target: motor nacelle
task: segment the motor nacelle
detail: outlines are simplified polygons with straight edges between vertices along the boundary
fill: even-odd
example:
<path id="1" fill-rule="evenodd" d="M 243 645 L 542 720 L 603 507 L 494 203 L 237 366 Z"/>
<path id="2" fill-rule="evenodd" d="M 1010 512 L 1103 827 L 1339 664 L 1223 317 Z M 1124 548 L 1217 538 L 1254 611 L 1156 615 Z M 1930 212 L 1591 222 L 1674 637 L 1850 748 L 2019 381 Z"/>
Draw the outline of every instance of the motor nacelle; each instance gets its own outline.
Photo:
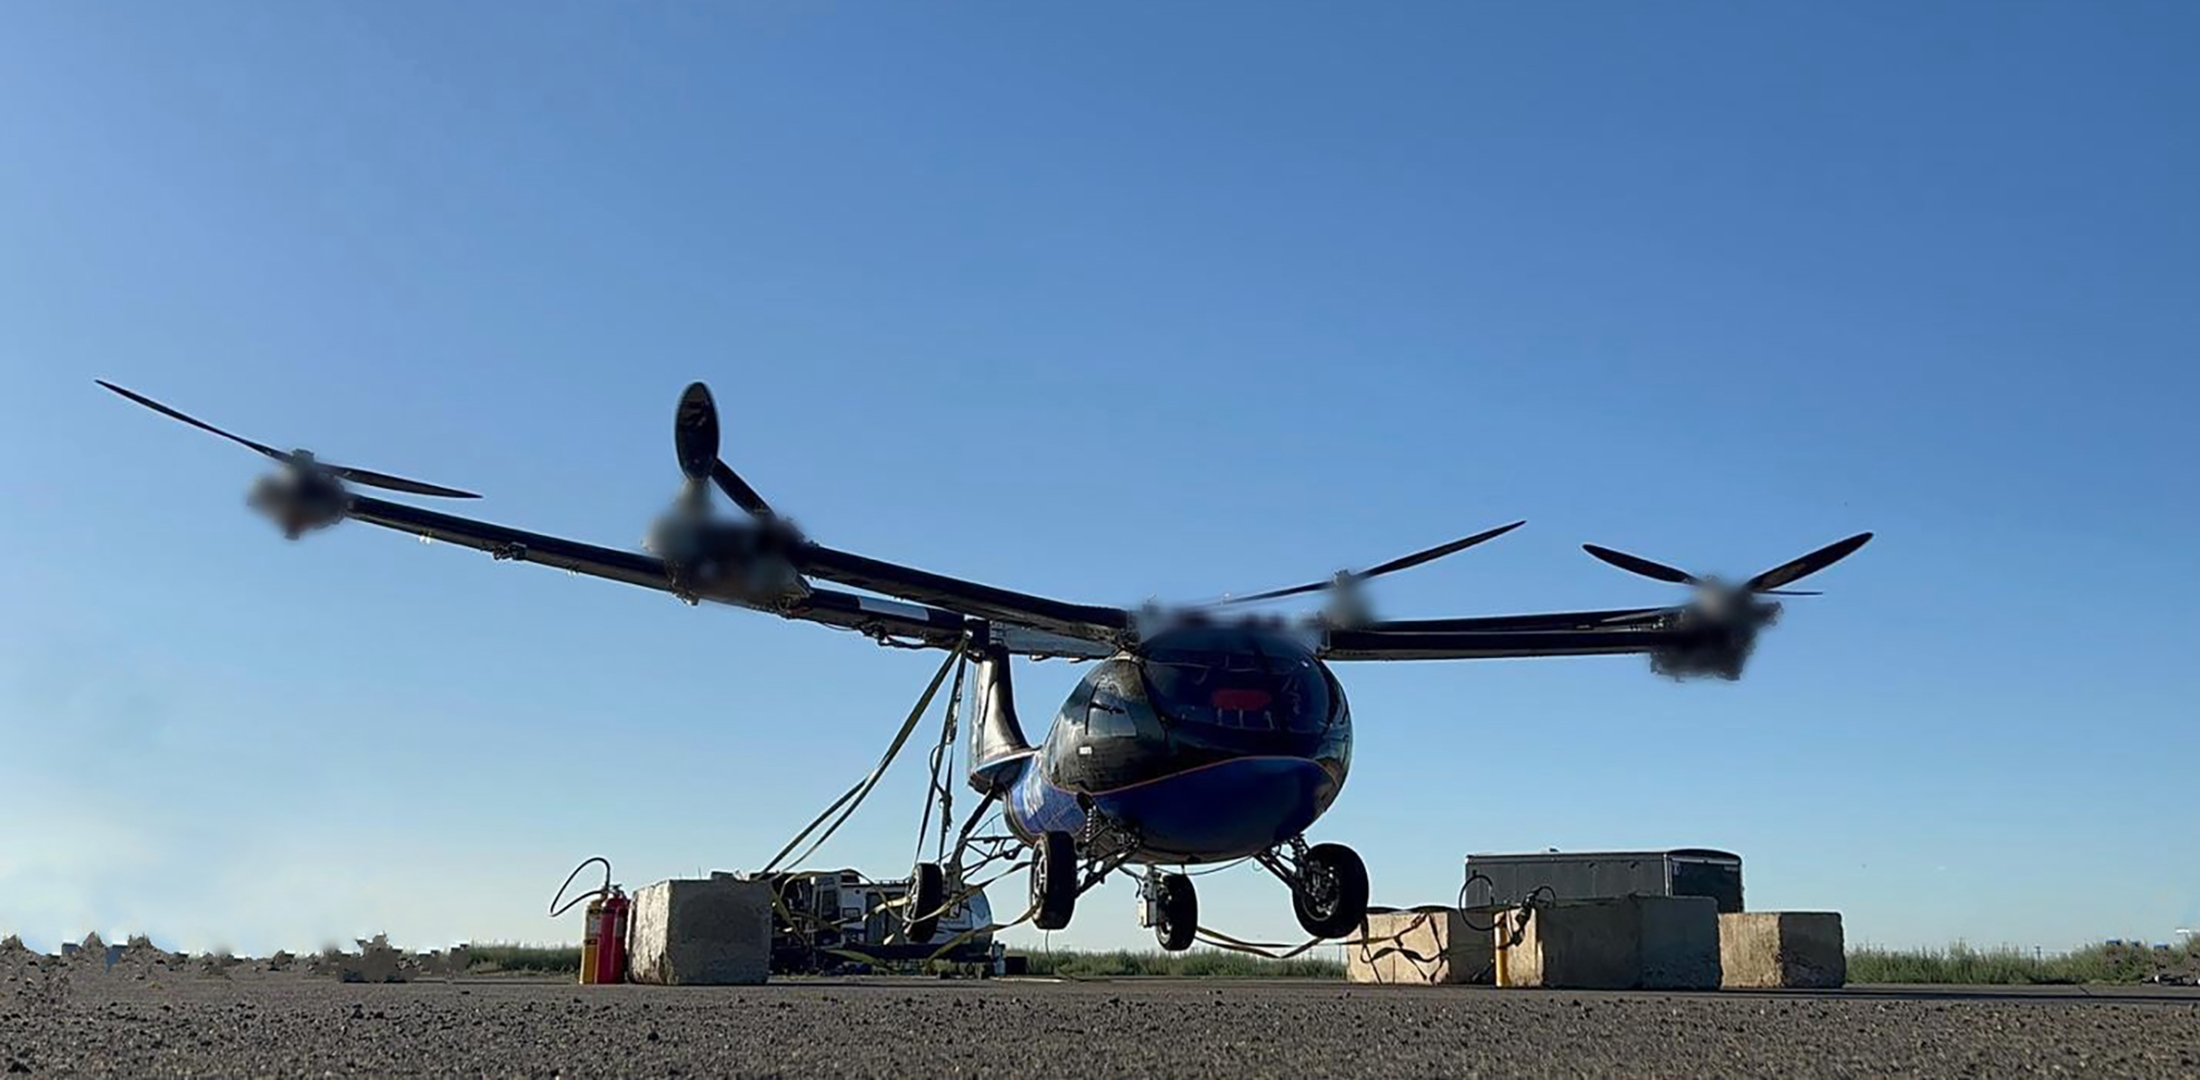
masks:
<path id="1" fill-rule="evenodd" d="M 338 479 L 309 467 L 288 467 L 259 478 L 248 491 L 247 505 L 276 522 L 282 529 L 286 538 L 295 540 L 306 531 L 327 527 L 342 520 L 349 507 L 349 496 Z"/>
<path id="2" fill-rule="evenodd" d="M 1848 557 L 1874 537 L 1866 531 L 1843 539 L 1735 583 L 1708 575 L 1700 575 L 1634 555 L 1588 543 L 1582 546 L 1594 558 L 1640 576 L 1695 588 L 1695 597 L 1668 626 L 1698 632 L 1680 635 L 1680 643 L 1652 654 L 1653 670 L 1677 678 L 1710 676 L 1739 679 L 1759 629 L 1774 622 L 1782 609 L 1777 602 L 1758 599 L 1763 596 L 1818 596 L 1815 591 L 1790 589 L 1790 585 Z"/>
<path id="3" fill-rule="evenodd" d="M 772 522 L 725 521 L 697 511 L 683 500 L 653 524 L 644 547 L 664 560 L 676 594 L 689 601 L 708 594 L 752 602 L 783 603 L 808 595 L 808 588 L 788 555 L 801 540 L 791 529 Z"/>
<path id="4" fill-rule="evenodd" d="M 1697 599 L 1678 616 L 1677 628 L 1689 632 L 1684 643 L 1657 650 L 1650 655 L 1653 672 L 1677 679 L 1712 677 L 1728 680 L 1739 679 L 1753 650 L 1758 631 L 1776 621 L 1782 606 L 1776 602 L 1760 601 L 1745 590 L 1719 588 L 1714 585 L 1700 589 Z"/>

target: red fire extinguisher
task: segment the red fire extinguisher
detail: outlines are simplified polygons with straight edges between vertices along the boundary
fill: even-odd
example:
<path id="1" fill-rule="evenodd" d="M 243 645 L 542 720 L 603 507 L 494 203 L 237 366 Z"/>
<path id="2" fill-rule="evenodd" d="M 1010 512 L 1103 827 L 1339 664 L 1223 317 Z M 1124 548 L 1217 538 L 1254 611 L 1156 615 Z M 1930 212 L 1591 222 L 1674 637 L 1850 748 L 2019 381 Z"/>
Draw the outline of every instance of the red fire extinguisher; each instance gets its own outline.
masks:
<path id="1" fill-rule="evenodd" d="M 583 899 L 587 899 L 578 981 L 583 984 L 603 984 L 625 982 L 627 971 L 626 937 L 632 902 L 611 879 L 611 865 L 607 859 L 593 856 L 576 867 L 551 903 L 550 914 L 555 919 Z M 580 872 L 593 863 L 603 863 L 605 883 L 596 890 L 578 895 L 561 907 L 559 902 Z"/>
<path id="2" fill-rule="evenodd" d="M 593 943 L 593 949 L 584 941 L 583 959 L 584 973 L 581 981 L 585 983 L 608 984 L 624 982 L 627 974 L 626 935 L 631 902 L 616 884 L 607 885 L 608 894 L 600 896 L 589 904 L 587 936 Z"/>

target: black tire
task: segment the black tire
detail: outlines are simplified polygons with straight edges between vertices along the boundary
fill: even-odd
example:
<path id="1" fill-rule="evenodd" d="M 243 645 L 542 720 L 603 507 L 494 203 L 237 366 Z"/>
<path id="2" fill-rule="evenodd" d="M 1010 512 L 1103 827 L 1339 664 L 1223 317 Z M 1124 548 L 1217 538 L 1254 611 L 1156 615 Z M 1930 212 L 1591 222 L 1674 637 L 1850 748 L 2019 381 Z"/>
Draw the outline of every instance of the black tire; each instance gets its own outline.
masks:
<path id="1" fill-rule="evenodd" d="M 1034 925 L 1043 930 L 1065 929 L 1071 921 L 1078 892 L 1078 866 L 1074 839 L 1069 833 L 1056 831 L 1043 834 L 1036 846 L 1031 874 L 1031 897 L 1034 909 Z"/>
<path id="2" fill-rule="evenodd" d="M 1292 890 L 1294 911 L 1302 927 L 1317 938 L 1341 938 L 1355 931 L 1364 920 L 1368 903 L 1369 885 L 1364 863 L 1351 849 L 1339 844 L 1321 844 L 1311 848 L 1300 866 L 1301 883 Z"/>
<path id="3" fill-rule="evenodd" d="M 1198 904 L 1193 882 L 1185 874 L 1167 874 L 1160 878 L 1156 903 L 1158 918 L 1155 924 L 1156 938 L 1162 949 L 1173 952 L 1187 949 L 1194 943 L 1198 922 Z"/>
<path id="4" fill-rule="evenodd" d="M 945 900 L 945 880 L 941 865 L 934 863 L 918 863 L 912 876 L 906 913 L 910 920 L 906 932 L 907 939 L 916 945 L 930 942 L 937 933 L 939 922 L 937 912 Z"/>

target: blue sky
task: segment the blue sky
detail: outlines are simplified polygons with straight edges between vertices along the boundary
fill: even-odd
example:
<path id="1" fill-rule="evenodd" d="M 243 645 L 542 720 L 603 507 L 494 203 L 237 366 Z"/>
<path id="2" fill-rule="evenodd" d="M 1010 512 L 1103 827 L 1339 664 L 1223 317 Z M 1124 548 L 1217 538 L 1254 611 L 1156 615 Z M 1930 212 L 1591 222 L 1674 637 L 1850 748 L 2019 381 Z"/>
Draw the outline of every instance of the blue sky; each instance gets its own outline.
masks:
<path id="1" fill-rule="evenodd" d="M 1591 540 L 1702 570 L 1745 575 L 1862 528 L 1881 537 L 1793 605 L 1740 684 L 1667 684 L 1634 659 L 1344 666 L 1360 732 L 1350 784 L 1313 836 L 1362 850 L 1380 903 L 1443 901 L 1467 851 L 1705 844 L 1743 852 L 1752 906 L 1843 909 L 1852 941 L 2066 943 L 2200 924 L 2195 651 L 2200 572 L 2190 437 L 2200 319 L 2200 80 L 2190 6 L 2142 4 L 1219 5 L 11 5 L 0 40 L 0 506 L 0 927 L 44 945 L 94 929 L 266 951 L 386 930 L 411 943 L 572 937 L 541 908 L 571 862 L 604 851 L 628 882 L 757 863 L 872 760 L 935 662 L 835 633 L 419 544 L 355 523 L 289 546 L 238 504 L 255 459 L 98 392 L 109 377 L 268 442 L 485 492 L 484 517 L 606 543 L 632 544 L 678 485 L 666 428 L 682 384 L 709 379 L 727 417 L 726 456 L 814 535 L 839 546 L 1074 599 L 1125 604 L 1290 583 L 1524 516 L 1531 525 L 1481 550 L 1386 580 L 1374 599 L 1396 617 L 1668 601 L 1674 592 L 1593 563 L 1576 546 Z M 906 865 L 922 786 L 912 758 L 826 854 L 885 874 Z M 1296 938 L 1285 894 L 1245 868 L 1202 880 L 1208 922 L 1248 937 Z M 1089 895 L 1058 945 L 1140 945 L 1128 886 Z M 1059 662 L 1019 672 L 1025 713 L 1043 718 L 1080 672 Z"/>

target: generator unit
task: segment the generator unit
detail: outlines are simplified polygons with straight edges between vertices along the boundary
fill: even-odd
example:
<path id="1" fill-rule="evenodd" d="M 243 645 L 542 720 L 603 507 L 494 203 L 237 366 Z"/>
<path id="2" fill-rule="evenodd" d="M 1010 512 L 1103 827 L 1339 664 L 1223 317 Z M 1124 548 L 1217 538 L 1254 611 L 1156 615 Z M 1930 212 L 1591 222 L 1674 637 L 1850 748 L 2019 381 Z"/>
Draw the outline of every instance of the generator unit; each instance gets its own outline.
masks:
<path id="1" fill-rule="evenodd" d="M 1703 848 L 1682 848 L 1663 851 L 1599 852 L 1551 852 L 1512 854 L 1475 854 L 1467 856 L 1460 906 L 1464 908 L 1514 906 L 1535 898 L 1564 901 L 1635 896 L 1700 896 L 1712 898 L 1721 914 L 1743 911 L 1741 857 L 1733 853 Z"/>
<path id="2" fill-rule="evenodd" d="M 934 940 L 922 944 L 901 940 L 901 915 L 889 906 L 908 894 L 909 880 L 873 881 L 852 869 L 834 872 L 798 871 L 770 875 L 779 899 L 773 914 L 772 961 L 773 974 L 811 974 L 918 967 L 928 960 L 984 969 L 989 975 L 1003 952 L 986 929 L 991 923 L 991 909 L 983 892 L 974 893 L 942 916 Z"/>

